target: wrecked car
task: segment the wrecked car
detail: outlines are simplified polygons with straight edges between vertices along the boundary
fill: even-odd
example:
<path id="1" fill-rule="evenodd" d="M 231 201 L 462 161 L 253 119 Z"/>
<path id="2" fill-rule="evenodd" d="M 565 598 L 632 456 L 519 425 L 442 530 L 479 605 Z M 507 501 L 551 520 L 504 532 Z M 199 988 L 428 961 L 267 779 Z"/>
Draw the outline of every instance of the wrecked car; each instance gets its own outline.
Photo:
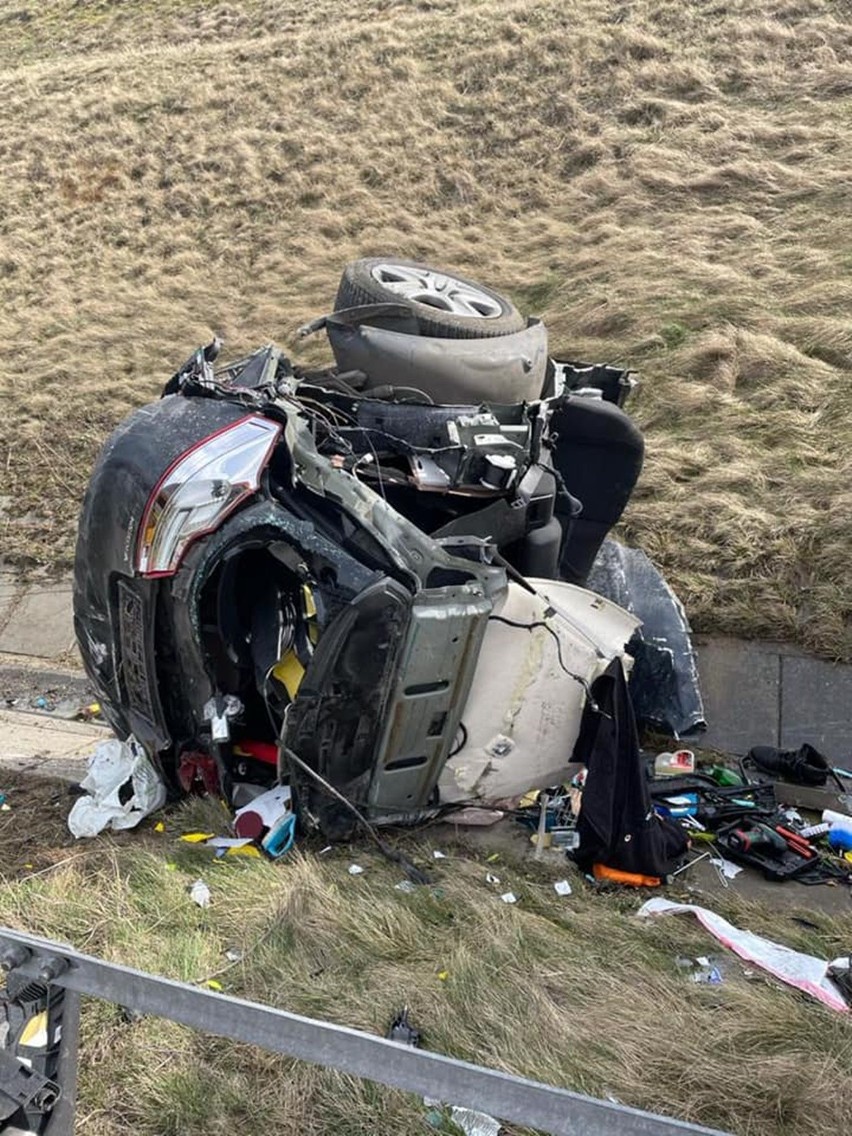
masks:
<path id="1" fill-rule="evenodd" d="M 625 507 L 642 466 L 643 437 L 622 406 L 634 382 L 626 370 L 551 358 L 545 326 L 483 284 L 415 262 L 386 257 L 358 260 L 345 268 L 333 311 L 301 329 L 306 335 L 325 331 L 335 360 L 327 368 L 301 368 L 273 345 L 217 368 L 218 341 L 196 351 L 167 383 L 161 399 L 132 413 L 109 438 L 98 460 L 82 507 L 75 570 L 75 628 L 85 665 L 118 737 L 135 736 L 173 791 L 201 783 L 237 805 L 285 777 L 294 789 L 300 821 L 335 837 L 352 830 L 352 803 L 373 822 L 396 821 L 447 805 L 497 800 L 558 781 L 571 758 L 592 683 L 620 656 L 639 625 L 639 618 L 584 586 L 603 541 Z"/>

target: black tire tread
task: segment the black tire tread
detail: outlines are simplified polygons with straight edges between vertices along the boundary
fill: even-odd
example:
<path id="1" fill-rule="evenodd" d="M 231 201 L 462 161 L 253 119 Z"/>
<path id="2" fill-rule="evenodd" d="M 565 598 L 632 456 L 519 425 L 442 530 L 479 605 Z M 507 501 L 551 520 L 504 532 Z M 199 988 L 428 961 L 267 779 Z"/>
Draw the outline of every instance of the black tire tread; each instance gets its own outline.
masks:
<path id="1" fill-rule="evenodd" d="M 470 281 L 500 300 L 506 309 L 503 315 L 492 320 L 469 318 L 435 310 L 434 317 L 426 305 L 415 303 L 409 303 L 417 320 L 421 335 L 440 338 L 463 339 L 495 338 L 522 330 L 526 325 L 526 320 L 512 303 L 503 295 L 484 285 Z M 334 306 L 334 311 L 387 301 L 406 304 L 404 298 L 385 293 L 377 283 L 374 294 L 367 290 L 354 278 L 361 267 L 386 262 L 414 265 L 420 263 L 393 257 L 376 257 L 352 261 L 343 270 Z M 469 278 L 458 276 L 464 280 Z"/>

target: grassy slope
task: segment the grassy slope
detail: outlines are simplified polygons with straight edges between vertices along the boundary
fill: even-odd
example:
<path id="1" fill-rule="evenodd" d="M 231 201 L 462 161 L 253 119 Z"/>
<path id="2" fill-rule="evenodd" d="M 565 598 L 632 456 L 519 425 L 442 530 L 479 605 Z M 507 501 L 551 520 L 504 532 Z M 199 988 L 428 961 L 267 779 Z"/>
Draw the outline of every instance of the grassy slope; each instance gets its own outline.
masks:
<path id="1" fill-rule="evenodd" d="M 852 657 L 850 423 L 852 218 L 846 205 L 852 172 L 852 27 L 848 5 L 826 0 L 733 1 L 721 4 L 682 0 L 438 0 L 213 4 L 49 0 L 0 14 L 0 332 L 5 413 L 0 428 L 3 491 L 15 499 L 0 521 L 2 551 L 54 564 L 69 562 L 79 498 L 99 442 L 129 408 L 156 395 L 162 379 L 213 327 L 234 351 L 273 338 L 293 345 L 293 328 L 329 305 L 343 261 L 386 249 L 433 260 L 482 277 L 548 320 L 553 350 L 636 365 L 646 379 L 633 408 L 649 438 L 646 474 L 623 528 L 664 567 L 700 628 L 791 638 L 830 655 Z"/>
<path id="2" fill-rule="evenodd" d="M 55 852 L 57 867 L 23 879 L 12 871 L 0 891 L 0 921 L 70 941 L 85 951 L 191 982 L 215 975 L 227 992 L 382 1034 L 400 1006 L 407 1003 L 430 1049 L 733 1131 L 739 1136 L 815 1136 L 848 1133 L 852 1119 L 852 1035 L 847 1018 L 762 979 L 748 981 L 730 955 L 723 987 L 696 986 L 675 964 L 676 956 L 724 953 L 690 918 L 640 923 L 631 916 L 643 896 L 594 896 L 575 875 L 573 896 L 560 900 L 551 887 L 567 866 L 485 861 L 485 853 L 437 841 L 451 857 L 433 864 L 428 833 L 406 843 L 420 863 L 432 863 L 436 886 L 408 895 L 394 889 L 401 873 L 363 849 L 338 849 L 329 855 L 297 854 L 277 866 L 254 860 L 212 864 L 209 852 L 175 842 L 179 832 L 222 825 L 218 805 L 201 802 L 169 816 L 165 835 L 137 832 Z M 152 1019 L 129 1023 L 114 1006 L 86 1003 L 79 1136 L 193 1136 L 274 1131 L 286 1136 L 428 1136 L 424 1106 L 414 1097 L 207 1037 Z M 832 958 L 849 947 L 850 917 L 830 918 L 806 911 L 818 929 L 804 929 L 785 916 L 740 901 L 733 890 L 715 898 L 713 906 L 735 921 L 806 951 Z M 188 899 L 188 887 L 199 875 L 210 884 L 214 904 L 203 912 Z M 505 886 L 519 897 L 515 908 L 499 902 Z M 243 952 L 243 961 L 229 966 L 223 954 L 229 948 Z M 352 858 L 367 868 L 359 879 L 346 873 Z M 485 883 L 486 869 L 500 873 L 500 888 Z"/>

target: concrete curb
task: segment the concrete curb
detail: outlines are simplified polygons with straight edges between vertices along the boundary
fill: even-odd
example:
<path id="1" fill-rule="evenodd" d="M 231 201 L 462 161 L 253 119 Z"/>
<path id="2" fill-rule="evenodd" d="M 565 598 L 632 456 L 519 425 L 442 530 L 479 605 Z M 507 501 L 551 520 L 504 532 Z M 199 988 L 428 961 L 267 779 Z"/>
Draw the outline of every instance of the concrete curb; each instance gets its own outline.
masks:
<path id="1" fill-rule="evenodd" d="M 25 583 L 13 572 L 3 570 L 0 574 L 0 653 L 31 656 L 55 661 L 73 658 L 76 652 L 72 607 L 72 584 L 70 578 L 53 583 Z"/>
<path id="2" fill-rule="evenodd" d="M 111 731 L 105 726 L 53 719 L 49 716 L 0 708 L 0 770 L 54 778 L 78 783 L 85 774 L 86 761 L 97 745 L 111 736 Z"/>

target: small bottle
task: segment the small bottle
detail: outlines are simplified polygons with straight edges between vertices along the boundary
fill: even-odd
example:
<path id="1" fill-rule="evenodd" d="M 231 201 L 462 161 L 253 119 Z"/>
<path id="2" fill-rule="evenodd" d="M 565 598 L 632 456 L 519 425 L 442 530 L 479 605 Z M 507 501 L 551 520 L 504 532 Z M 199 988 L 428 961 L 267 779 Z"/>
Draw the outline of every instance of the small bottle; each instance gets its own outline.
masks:
<path id="1" fill-rule="evenodd" d="M 743 784 L 743 780 L 740 774 L 734 770 L 722 765 L 714 765 L 708 770 L 709 775 L 715 782 L 721 786 L 738 786 Z"/>

